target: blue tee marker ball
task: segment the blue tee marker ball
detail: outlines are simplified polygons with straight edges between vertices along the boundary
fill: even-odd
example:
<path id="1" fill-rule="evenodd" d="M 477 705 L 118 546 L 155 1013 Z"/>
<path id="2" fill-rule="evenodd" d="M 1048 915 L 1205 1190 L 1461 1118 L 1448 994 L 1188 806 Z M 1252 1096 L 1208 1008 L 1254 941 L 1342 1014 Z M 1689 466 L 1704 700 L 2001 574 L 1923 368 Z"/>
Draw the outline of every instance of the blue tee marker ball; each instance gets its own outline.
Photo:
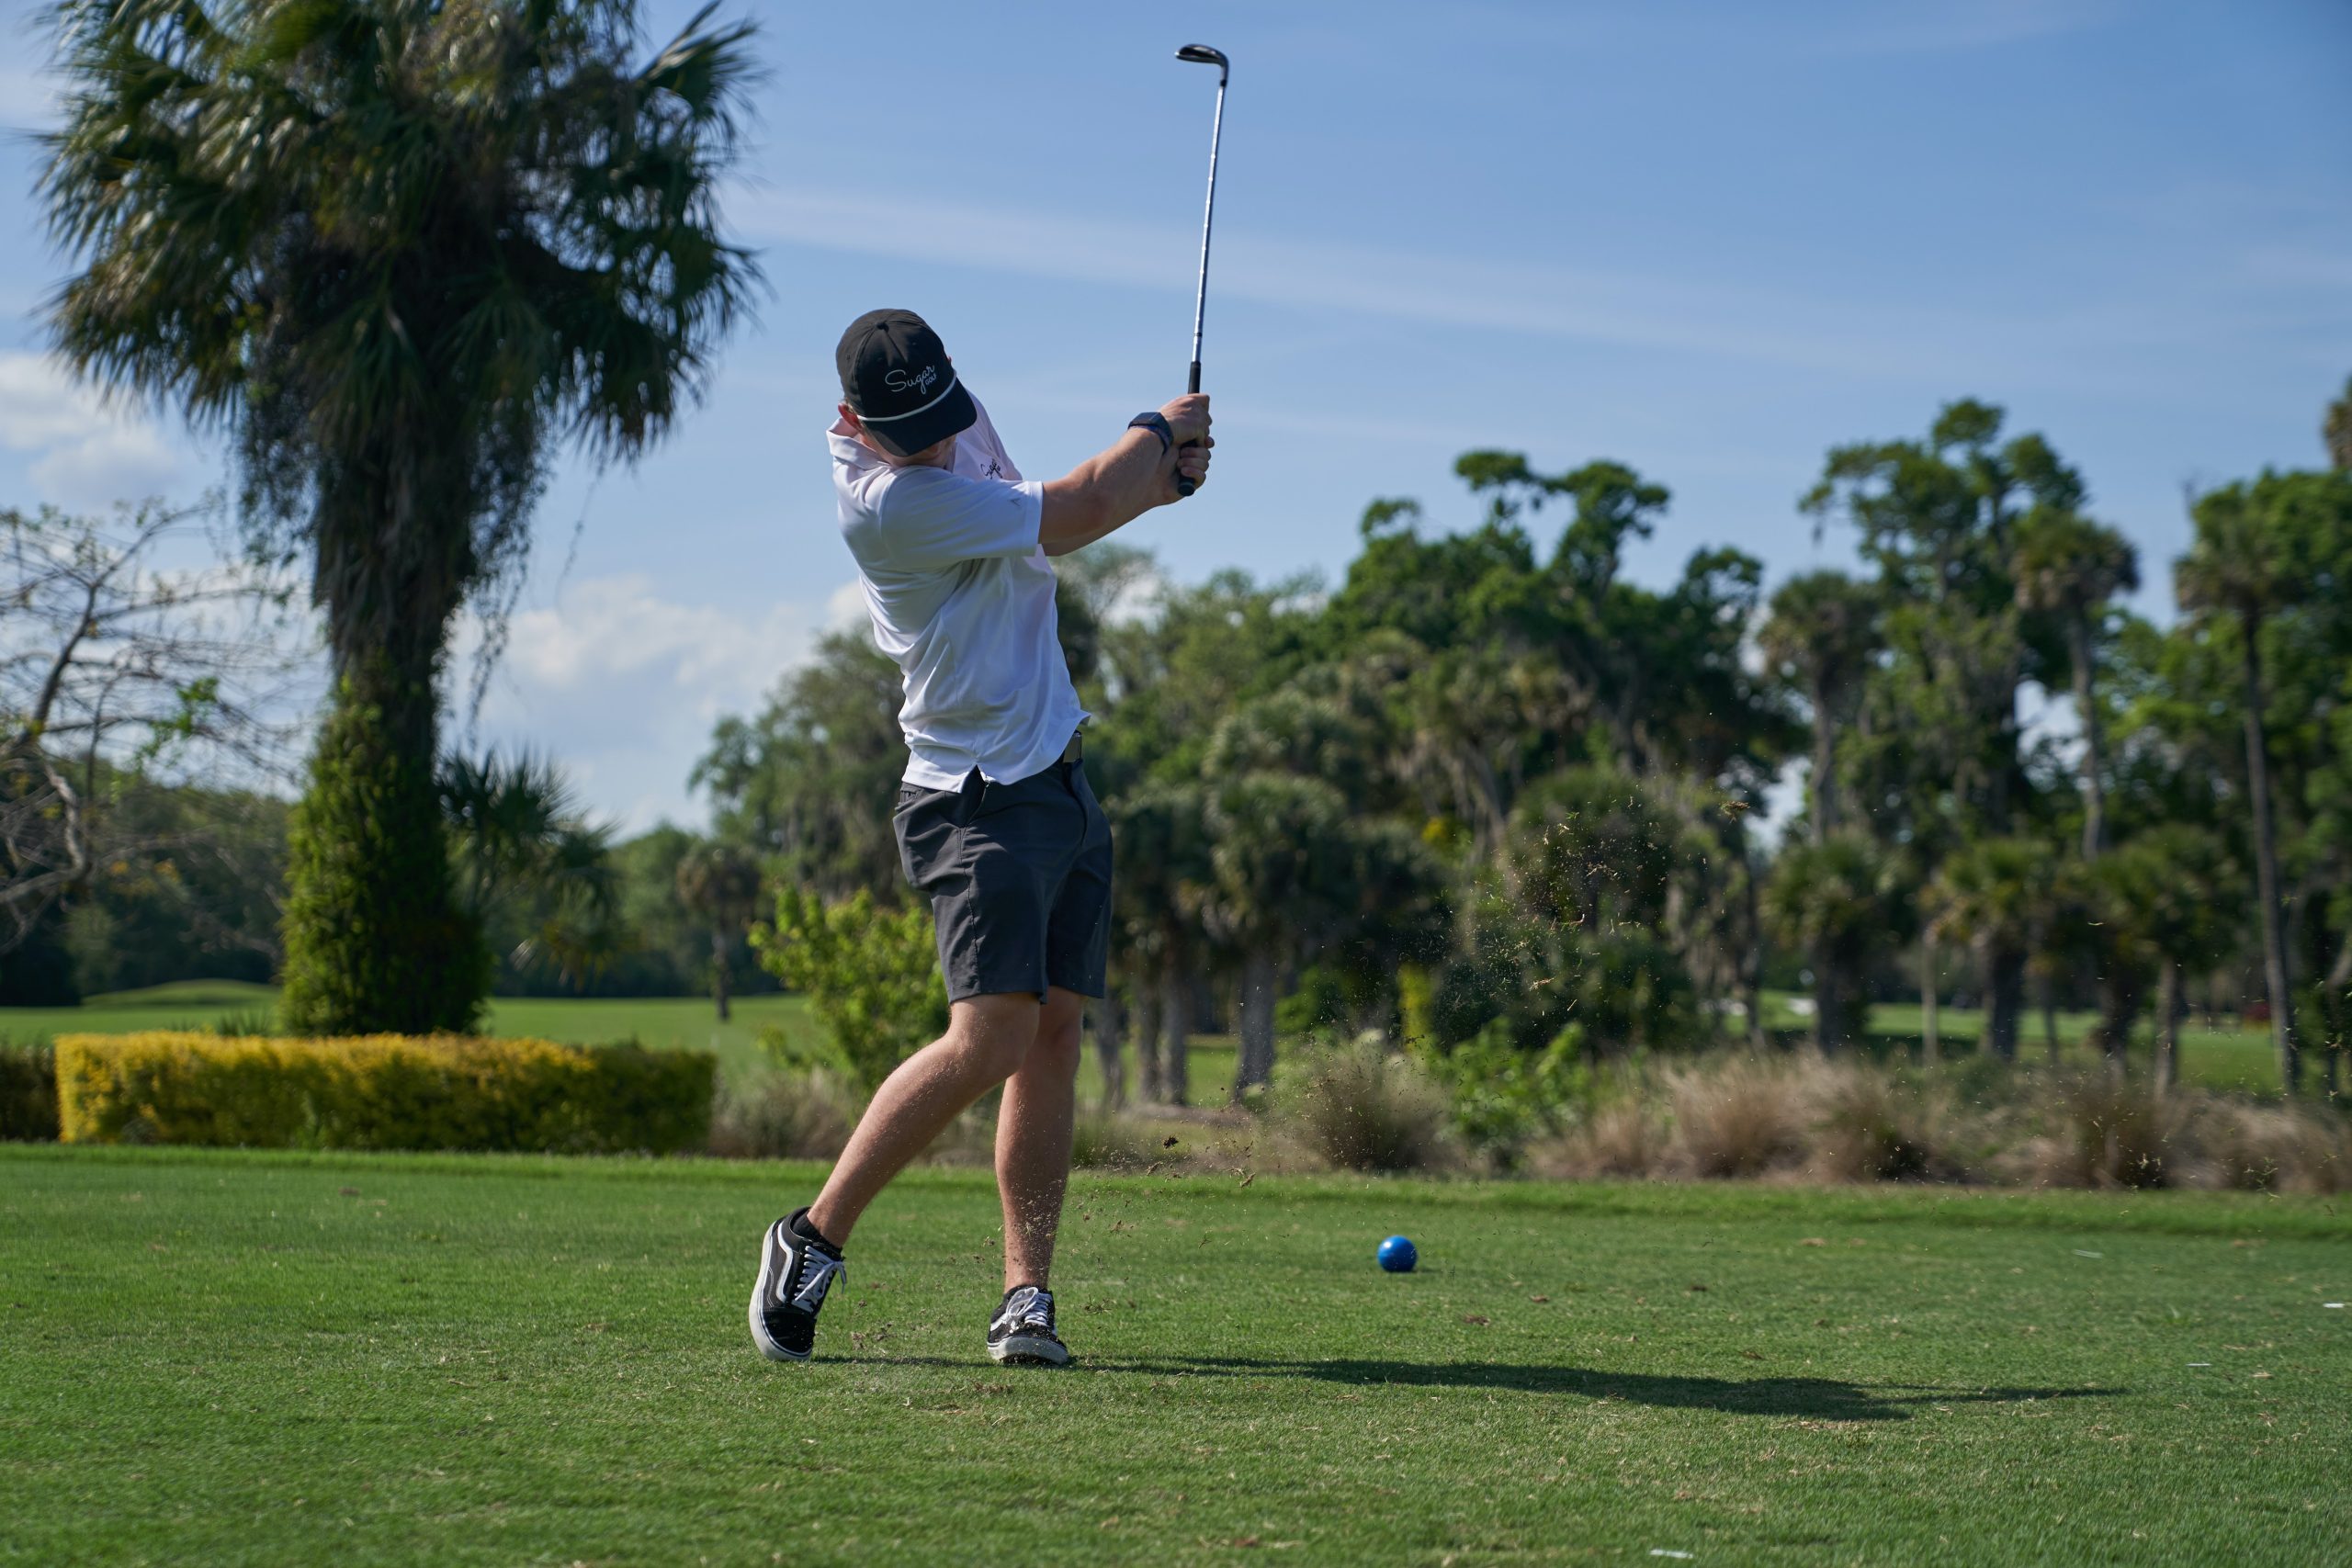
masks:
<path id="1" fill-rule="evenodd" d="M 1392 1272 L 1412 1271 L 1417 1265 L 1418 1255 L 1415 1244 L 1408 1237 L 1397 1234 L 1387 1238 L 1380 1244 L 1376 1255 L 1379 1265 L 1385 1270 Z"/>

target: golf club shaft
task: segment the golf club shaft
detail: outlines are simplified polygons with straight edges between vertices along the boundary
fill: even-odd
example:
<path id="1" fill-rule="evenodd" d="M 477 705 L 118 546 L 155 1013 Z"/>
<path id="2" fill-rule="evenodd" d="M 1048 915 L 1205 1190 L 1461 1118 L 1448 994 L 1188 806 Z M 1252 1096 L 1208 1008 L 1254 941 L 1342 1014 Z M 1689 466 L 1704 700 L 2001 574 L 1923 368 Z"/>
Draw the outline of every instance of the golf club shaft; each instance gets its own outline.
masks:
<path id="1" fill-rule="evenodd" d="M 1196 299 L 1196 307 L 1187 391 L 1197 394 L 1201 389 L 1201 342 L 1204 317 L 1206 283 L 1212 234 L 1218 152 L 1221 136 L 1222 109 L 1226 90 L 1225 73 L 1221 72 L 1213 121 L 1212 142 Z M 1196 488 L 1191 480 L 1179 476 L 1176 487 L 1180 495 L 1190 496 Z"/>

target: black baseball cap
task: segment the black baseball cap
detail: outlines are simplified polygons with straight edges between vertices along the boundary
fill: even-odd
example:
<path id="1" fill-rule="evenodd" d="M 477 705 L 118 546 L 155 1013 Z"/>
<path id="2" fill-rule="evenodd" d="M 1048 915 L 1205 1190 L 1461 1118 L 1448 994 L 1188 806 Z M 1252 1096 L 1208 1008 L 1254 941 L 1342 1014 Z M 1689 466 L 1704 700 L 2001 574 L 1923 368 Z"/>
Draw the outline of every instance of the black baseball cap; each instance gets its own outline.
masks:
<path id="1" fill-rule="evenodd" d="M 876 441 L 899 457 L 910 456 L 972 426 L 978 419 L 976 405 L 956 373 L 938 334 L 911 310 L 887 309 L 870 311 L 851 323 L 839 341 L 836 356 L 843 399 Z"/>

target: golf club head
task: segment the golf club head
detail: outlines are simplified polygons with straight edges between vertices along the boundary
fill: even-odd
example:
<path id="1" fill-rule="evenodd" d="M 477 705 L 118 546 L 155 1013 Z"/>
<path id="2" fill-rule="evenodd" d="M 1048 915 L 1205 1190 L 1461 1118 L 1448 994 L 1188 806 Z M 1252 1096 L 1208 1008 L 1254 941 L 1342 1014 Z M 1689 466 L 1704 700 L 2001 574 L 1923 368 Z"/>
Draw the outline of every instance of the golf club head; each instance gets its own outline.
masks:
<path id="1" fill-rule="evenodd" d="M 1216 65 L 1220 71 L 1221 85 L 1229 70 L 1229 62 L 1222 51 L 1209 46 L 1198 44 L 1189 44 L 1180 48 L 1175 57 L 1185 62 Z"/>

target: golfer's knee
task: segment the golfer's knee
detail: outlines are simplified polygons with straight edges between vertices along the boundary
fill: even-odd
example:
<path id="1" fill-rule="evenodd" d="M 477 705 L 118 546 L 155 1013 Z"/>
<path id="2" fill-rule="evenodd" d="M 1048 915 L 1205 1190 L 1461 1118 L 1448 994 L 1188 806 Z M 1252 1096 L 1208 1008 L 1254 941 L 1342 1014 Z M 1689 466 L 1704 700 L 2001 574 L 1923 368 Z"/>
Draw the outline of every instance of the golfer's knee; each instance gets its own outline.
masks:
<path id="1" fill-rule="evenodd" d="M 993 995 L 968 998 L 954 1003 L 948 1038 L 973 1071 L 994 1081 L 1004 1079 L 1020 1070 L 1038 1038 L 1039 1002 L 1024 995 Z"/>
<path id="2" fill-rule="evenodd" d="M 1074 1077 L 1080 1064 L 1082 1049 L 1080 1022 L 1078 1017 L 1058 1018 L 1049 1010 L 1038 1029 L 1027 1061 L 1032 1071 L 1046 1071 Z"/>

